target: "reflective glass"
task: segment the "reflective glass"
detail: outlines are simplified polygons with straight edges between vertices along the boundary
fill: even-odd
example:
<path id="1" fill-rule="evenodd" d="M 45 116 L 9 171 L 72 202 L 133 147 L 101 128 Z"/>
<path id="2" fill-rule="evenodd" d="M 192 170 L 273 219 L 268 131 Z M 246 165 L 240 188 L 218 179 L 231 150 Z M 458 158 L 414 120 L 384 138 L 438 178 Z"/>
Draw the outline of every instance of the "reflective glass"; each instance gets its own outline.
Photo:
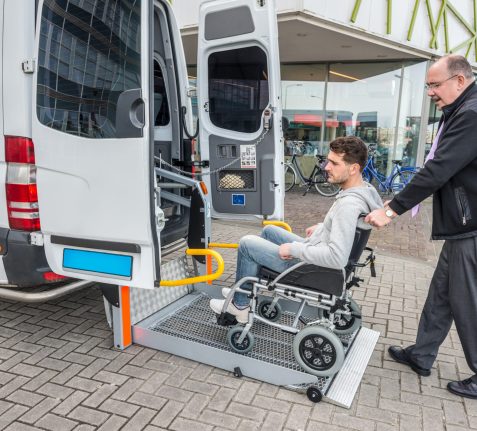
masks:
<path id="1" fill-rule="evenodd" d="M 126 90 L 141 88 L 141 71 L 140 18 L 141 0 L 45 0 L 42 13 L 39 54 L 39 64 L 37 90 L 37 114 L 40 122 L 47 126 L 67 133 L 90 138 L 114 138 L 116 129 L 116 106 L 120 94 Z"/>
<path id="2" fill-rule="evenodd" d="M 399 87 L 396 75 L 401 71 L 401 62 L 378 64 L 372 63 L 350 64 L 331 64 L 329 78 L 327 114 L 330 120 L 335 120 L 334 127 L 327 127 L 326 134 L 327 144 L 338 136 L 357 135 L 367 144 L 376 149 L 376 163 L 379 170 L 385 172 L 387 167 L 389 155 L 392 150 L 396 121 L 399 93 Z"/>
<path id="3" fill-rule="evenodd" d="M 239 132 L 250 133 L 256 132 L 261 126 L 262 113 L 269 102 L 268 74 L 266 53 L 260 48 L 256 46 L 212 53 L 209 57 L 208 61 L 209 77 L 209 114 L 211 122 L 218 127 Z"/>

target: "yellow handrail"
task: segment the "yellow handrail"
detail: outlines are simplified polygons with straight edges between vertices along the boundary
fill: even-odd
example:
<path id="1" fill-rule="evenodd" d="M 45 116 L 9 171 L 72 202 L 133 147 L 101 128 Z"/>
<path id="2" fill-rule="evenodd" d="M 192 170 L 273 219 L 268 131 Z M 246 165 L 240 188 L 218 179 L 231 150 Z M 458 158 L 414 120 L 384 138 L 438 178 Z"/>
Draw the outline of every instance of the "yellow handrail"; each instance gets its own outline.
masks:
<path id="1" fill-rule="evenodd" d="M 215 258 L 218 265 L 217 269 L 215 273 L 193 277 L 177 280 L 161 280 L 160 286 L 165 287 L 173 287 L 182 285 L 199 283 L 211 281 L 216 279 L 220 277 L 224 270 L 224 261 L 221 255 L 217 252 L 213 250 L 207 249 L 187 249 L 186 252 L 187 255 L 202 255 L 211 256 Z"/>
<path id="2" fill-rule="evenodd" d="M 288 231 L 288 232 L 292 232 L 292 230 L 289 224 L 285 222 L 281 221 L 269 220 L 265 220 L 261 223 L 265 226 L 268 225 L 273 225 L 278 226 Z"/>
<path id="3" fill-rule="evenodd" d="M 211 248 L 238 248 L 238 243 L 209 243 L 208 247 L 209 246 Z"/>

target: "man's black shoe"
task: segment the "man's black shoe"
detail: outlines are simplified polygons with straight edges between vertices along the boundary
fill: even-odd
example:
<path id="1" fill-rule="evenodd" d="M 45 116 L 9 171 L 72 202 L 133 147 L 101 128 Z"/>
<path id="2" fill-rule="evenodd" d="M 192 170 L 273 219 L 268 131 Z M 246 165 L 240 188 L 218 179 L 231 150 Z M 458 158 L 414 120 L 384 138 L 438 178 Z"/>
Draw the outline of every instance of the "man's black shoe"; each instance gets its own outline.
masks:
<path id="1" fill-rule="evenodd" d="M 419 375 L 424 376 L 429 376 L 431 373 L 430 369 L 426 369 L 419 366 L 410 359 L 407 354 L 405 350 L 398 346 L 390 346 L 388 350 L 389 354 L 394 360 L 398 362 L 409 366 L 413 371 Z"/>
<path id="2" fill-rule="evenodd" d="M 453 381 L 448 383 L 447 388 L 451 393 L 464 397 L 468 398 L 477 399 L 477 383 L 473 382 L 471 378 L 469 378 L 462 381 Z"/>

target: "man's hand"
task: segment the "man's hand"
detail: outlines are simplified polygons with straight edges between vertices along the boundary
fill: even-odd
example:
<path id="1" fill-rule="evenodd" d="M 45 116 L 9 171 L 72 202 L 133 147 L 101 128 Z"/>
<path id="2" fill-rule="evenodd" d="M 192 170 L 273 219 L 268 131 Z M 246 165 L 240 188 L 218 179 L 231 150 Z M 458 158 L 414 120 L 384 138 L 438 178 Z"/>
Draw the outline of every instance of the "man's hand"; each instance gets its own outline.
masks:
<path id="1" fill-rule="evenodd" d="M 385 209 L 383 208 L 381 209 L 377 209 L 369 213 L 364 220 L 367 223 L 373 226 L 378 228 L 383 227 L 387 225 L 391 222 L 391 218 L 387 217 L 385 213 Z"/>
<path id="2" fill-rule="evenodd" d="M 311 236 L 318 226 L 317 224 L 312 226 L 311 226 L 305 229 L 307 230 L 305 230 L 306 236 L 307 238 Z"/>
<path id="3" fill-rule="evenodd" d="M 290 253 L 291 245 L 292 244 L 286 243 L 279 246 L 279 255 L 282 260 L 288 260 L 293 259 L 293 257 Z"/>

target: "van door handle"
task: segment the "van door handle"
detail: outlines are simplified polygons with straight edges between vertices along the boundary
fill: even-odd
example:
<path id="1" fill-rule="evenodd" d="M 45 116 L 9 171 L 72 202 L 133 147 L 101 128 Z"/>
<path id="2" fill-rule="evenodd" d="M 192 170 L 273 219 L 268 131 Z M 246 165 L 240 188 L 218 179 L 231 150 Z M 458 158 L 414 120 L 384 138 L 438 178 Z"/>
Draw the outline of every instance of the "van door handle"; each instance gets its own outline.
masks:
<path id="1" fill-rule="evenodd" d="M 116 108 L 116 138 L 134 138 L 143 136 L 143 130 L 145 123 L 145 103 L 142 97 L 142 92 L 140 88 L 123 91 L 119 96 Z"/>

